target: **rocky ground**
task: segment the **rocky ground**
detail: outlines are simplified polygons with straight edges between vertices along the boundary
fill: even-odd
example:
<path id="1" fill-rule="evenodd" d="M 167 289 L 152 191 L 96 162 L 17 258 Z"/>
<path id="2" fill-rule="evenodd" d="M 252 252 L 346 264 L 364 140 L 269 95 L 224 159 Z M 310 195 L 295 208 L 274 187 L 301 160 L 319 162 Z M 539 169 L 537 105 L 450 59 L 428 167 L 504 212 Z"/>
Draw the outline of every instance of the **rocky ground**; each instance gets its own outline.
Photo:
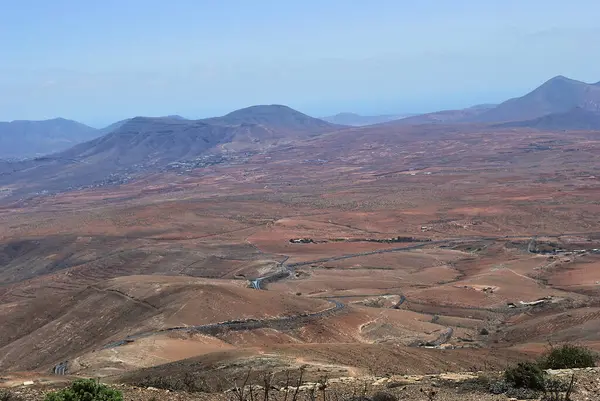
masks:
<path id="1" fill-rule="evenodd" d="M 497 377 L 497 373 L 476 372 L 478 373 L 451 373 L 425 376 L 407 375 L 383 377 L 341 378 L 329 380 L 325 388 L 318 383 L 304 383 L 297 392 L 297 401 L 310 400 L 330 400 L 337 401 L 353 399 L 357 400 L 364 396 L 371 398 L 378 393 L 384 392 L 395 396 L 398 400 L 431 401 L 484 401 L 519 400 L 503 394 L 499 395 L 491 394 L 487 389 L 487 382 Z M 142 388 L 120 384 L 115 384 L 110 386 L 123 392 L 125 401 L 143 401 L 240 400 L 240 394 L 232 390 L 220 394 L 197 393 L 164 390 L 150 387 Z M 568 380 L 574 375 L 576 379 L 575 391 L 572 396 L 572 401 L 591 401 L 600 400 L 600 368 L 548 371 L 551 376 Z M 9 401 L 42 401 L 47 392 L 60 388 L 65 384 L 58 383 L 48 384 L 41 381 L 31 380 L 20 384 L 12 383 L 12 387 L 6 389 L 13 397 Z M 281 388 L 274 388 L 270 393 L 270 400 L 292 400 L 296 391 L 296 387 L 289 387 L 287 392 Z M 256 385 L 251 398 L 249 388 L 245 390 L 242 401 L 264 401 L 264 389 Z"/>

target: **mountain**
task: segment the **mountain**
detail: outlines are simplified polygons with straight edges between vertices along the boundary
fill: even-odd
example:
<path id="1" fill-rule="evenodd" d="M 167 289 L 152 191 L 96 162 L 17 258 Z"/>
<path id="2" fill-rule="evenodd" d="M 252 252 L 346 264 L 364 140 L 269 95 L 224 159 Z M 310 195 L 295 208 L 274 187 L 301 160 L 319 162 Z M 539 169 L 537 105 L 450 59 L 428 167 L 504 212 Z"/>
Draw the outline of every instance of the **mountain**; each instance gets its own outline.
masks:
<path id="1" fill-rule="evenodd" d="M 483 104 L 460 110 L 447 110 L 410 117 L 395 121 L 390 124 L 409 125 L 465 123 L 493 124 L 500 126 L 528 127 L 547 130 L 584 129 L 597 129 L 597 113 L 600 114 L 600 83 L 590 84 L 561 76 L 556 76 L 532 91 L 521 97 L 510 99 L 498 105 Z"/>
<path id="2" fill-rule="evenodd" d="M 78 122 L 61 118 L 38 121 L 19 120 L 10 122 L 0 122 L 0 158 L 19 158 L 32 157 L 61 151 L 74 145 L 97 137 L 102 134 L 98 130 Z"/>
<path id="3" fill-rule="evenodd" d="M 167 118 L 136 117 L 127 121 L 110 133 L 94 140 L 80 144 L 56 155 L 56 157 L 67 159 L 75 159 L 90 164 L 101 165 L 110 163 L 116 166 L 129 166 L 143 162 L 151 164 L 176 160 L 201 154 L 208 149 L 231 138 L 231 134 L 227 127 L 212 125 L 199 121 L 189 121 Z"/>
<path id="4" fill-rule="evenodd" d="M 121 182 L 134 174 L 159 170 L 180 163 L 187 169 L 206 163 L 217 163 L 236 159 L 241 152 L 260 151 L 272 146 L 291 143 L 295 141 L 338 130 L 343 127 L 310 117 L 285 106 L 273 105 L 269 106 L 255 106 L 230 113 L 224 116 L 200 120 L 187 120 L 175 117 L 136 117 L 113 124 L 112 131 L 98 138 L 77 145 L 58 153 L 22 162 L 0 164 L 0 185 L 22 182 L 37 190 L 60 190 L 70 187 L 79 187 L 100 182 Z"/>
<path id="5" fill-rule="evenodd" d="M 483 122 L 496 122 L 525 121 L 532 120 L 555 113 L 566 113 L 575 108 L 595 112 L 600 112 L 600 84 L 589 84 L 562 76 L 558 76 L 549 80 L 528 94 L 518 98 L 511 99 L 475 117 L 470 121 Z"/>
<path id="6" fill-rule="evenodd" d="M 529 120 L 505 123 L 496 125 L 502 127 L 525 127 L 546 130 L 600 130 L 600 113 L 597 113 L 577 107 L 565 112 L 549 114 L 535 119 Z"/>
<path id="7" fill-rule="evenodd" d="M 224 116 L 198 120 L 187 120 L 178 116 L 162 117 L 138 117 L 113 124 L 114 129 L 109 133 L 92 141 L 83 143 L 57 155 L 65 159 L 75 159 L 91 163 L 109 163 L 118 166 L 128 166 L 139 163 L 162 164 L 196 157 L 211 149 L 219 153 L 222 149 L 235 150 L 253 150 L 274 144 L 282 140 L 292 140 L 336 130 L 338 126 L 305 115 L 286 106 L 274 105 L 270 106 L 255 106 L 235 111 Z"/>
<path id="8" fill-rule="evenodd" d="M 257 105 L 234 111 L 224 116 L 205 119 L 201 121 L 211 124 L 224 125 L 233 125 L 250 124 L 263 125 L 280 131 L 293 133 L 296 135 L 302 134 L 315 135 L 335 130 L 344 127 L 315 118 L 309 116 L 284 105 Z"/>
<path id="9" fill-rule="evenodd" d="M 132 120 L 132 118 L 128 118 L 128 119 L 121 120 L 111 124 L 110 125 L 100 129 L 101 134 L 107 134 L 114 131 L 126 123 Z M 168 115 L 170 116 L 160 117 L 157 118 L 163 118 L 175 120 L 187 120 L 187 119 L 181 116 L 177 115 Z"/>
<path id="10" fill-rule="evenodd" d="M 324 117 L 321 119 L 333 124 L 345 125 L 350 126 L 363 126 L 377 124 L 400 119 L 412 116 L 415 114 L 391 115 L 385 115 L 365 116 L 353 113 L 344 112 L 332 116 Z"/>

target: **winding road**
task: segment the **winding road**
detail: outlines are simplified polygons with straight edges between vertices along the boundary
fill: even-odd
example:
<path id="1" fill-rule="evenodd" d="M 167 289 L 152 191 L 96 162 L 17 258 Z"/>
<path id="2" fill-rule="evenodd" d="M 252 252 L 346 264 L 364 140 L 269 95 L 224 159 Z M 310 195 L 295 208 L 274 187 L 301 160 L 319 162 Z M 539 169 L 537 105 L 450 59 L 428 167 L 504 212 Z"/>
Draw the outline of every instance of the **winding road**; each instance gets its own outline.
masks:
<path id="1" fill-rule="evenodd" d="M 125 345 L 139 339 L 171 332 L 187 332 L 214 335 L 227 330 L 232 331 L 250 330 L 264 328 L 285 329 L 312 320 L 329 316 L 342 310 L 347 306 L 338 299 L 347 297 L 339 296 L 337 297 L 319 297 L 333 304 L 333 306 L 321 311 L 296 315 L 264 319 L 251 319 L 227 321 L 202 325 L 175 327 L 139 333 L 128 336 L 123 339 L 106 344 L 102 349 L 109 349 Z M 415 245 L 348 254 L 295 263 L 287 263 L 289 256 L 278 264 L 279 270 L 269 275 L 250 280 L 251 287 L 257 290 L 265 290 L 265 284 L 275 282 L 289 277 L 294 274 L 296 268 L 309 265 L 378 254 L 401 252 L 405 252 L 433 245 L 440 245 L 455 242 L 493 241 L 503 239 L 530 238 L 534 239 L 538 236 L 514 235 L 515 236 L 477 237 L 467 237 L 421 242 Z M 65 361 L 56 365 L 53 369 L 54 374 L 63 375 L 67 373 L 69 363 Z M 599 234 L 595 233 L 569 233 L 549 235 L 553 237 L 575 235 L 582 235 Z M 407 299 L 402 294 L 401 299 L 395 307 L 397 308 Z"/>

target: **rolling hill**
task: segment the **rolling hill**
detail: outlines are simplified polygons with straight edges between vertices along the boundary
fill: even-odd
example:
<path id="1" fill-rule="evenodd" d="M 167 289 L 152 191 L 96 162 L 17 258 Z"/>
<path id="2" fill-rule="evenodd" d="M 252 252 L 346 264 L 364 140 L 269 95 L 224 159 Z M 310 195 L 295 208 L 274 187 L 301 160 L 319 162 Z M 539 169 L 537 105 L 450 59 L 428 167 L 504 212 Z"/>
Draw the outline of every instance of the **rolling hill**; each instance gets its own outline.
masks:
<path id="1" fill-rule="evenodd" d="M 78 122 L 61 118 L 39 121 L 20 120 L 9 122 L 0 122 L 0 158 L 19 158 L 32 157 L 59 152 L 79 143 L 87 141 L 101 135 L 101 132 L 93 128 Z"/>
<path id="2" fill-rule="evenodd" d="M 390 124 L 399 125 L 412 125 L 435 124 L 444 124 L 468 122 L 472 119 L 492 108 L 496 105 L 477 105 L 468 108 L 456 110 L 447 110 L 417 115 L 390 122 Z"/>
<path id="3" fill-rule="evenodd" d="M 554 113 L 530 120 L 521 121 L 498 124 L 499 127 L 525 127 L 543 130 L 600 130 L 600 114 L 577 107 L 566 112 Z"/>

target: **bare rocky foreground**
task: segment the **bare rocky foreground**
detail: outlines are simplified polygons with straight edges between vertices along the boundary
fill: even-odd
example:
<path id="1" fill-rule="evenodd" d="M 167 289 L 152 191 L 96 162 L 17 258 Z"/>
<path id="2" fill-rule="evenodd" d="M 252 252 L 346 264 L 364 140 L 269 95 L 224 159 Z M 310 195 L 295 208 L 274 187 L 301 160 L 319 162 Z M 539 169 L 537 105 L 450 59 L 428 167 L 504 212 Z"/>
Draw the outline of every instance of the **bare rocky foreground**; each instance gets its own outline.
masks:
<path id="1" fill-rule="evenodd" d="M 343 399 L 364 394 L 369 396 L 382 391 L 395 395 L 398 399 L 411 401 L 428 400 L 426 393 L 435 392 L 434 401 L 499 401 L 516 399 L 503 395 L 494 395 L 476 386 L 482 379 L 497 377 L 499 373 L 481 372 L 465 372 L 463 373 L 448 373 L 432 375 L 392 375 L 384 377 L 342 377 L 328 380 L 326 384 L 305 382 L 298 390 L 298 400 L 309 400 L 313 390 L 317 400 L 322 399 L 322 394 L 325 389 L 327 399 Z M 153 400 L 176 401 L 199 400 L 234 400 L 233 389 L 220 393 L 193 393 L 164 390 L 151 387 L 138 387 L 121 384 L 110 384 L 110 386 L 123 392 L 125 401 L 148 401 Z M 1 379 L 0 386 L 27 401 L 42 401 L 46 392 L 61 388 L 68 383 L 66 377 L 62 382 L 45 378 L 28 378 L 24 381 L 24 377 L 8 376 Z M 576 383 L 572 401 L 595 401 L 600 399 L 600 368 L 588 368 L 586 369 L 569 369 L 548 371 L 551 376 L 568 380 L 575 374 Z M 287 392 L 289 400 L 297 390 L 295 386 L 283 387 L 274 385 L 270 393 L 270 399 L 275 400 L 284 399 Z M 259 385 L 252 386 L 256 400 L 263 400 L 264 388 Z"/>

